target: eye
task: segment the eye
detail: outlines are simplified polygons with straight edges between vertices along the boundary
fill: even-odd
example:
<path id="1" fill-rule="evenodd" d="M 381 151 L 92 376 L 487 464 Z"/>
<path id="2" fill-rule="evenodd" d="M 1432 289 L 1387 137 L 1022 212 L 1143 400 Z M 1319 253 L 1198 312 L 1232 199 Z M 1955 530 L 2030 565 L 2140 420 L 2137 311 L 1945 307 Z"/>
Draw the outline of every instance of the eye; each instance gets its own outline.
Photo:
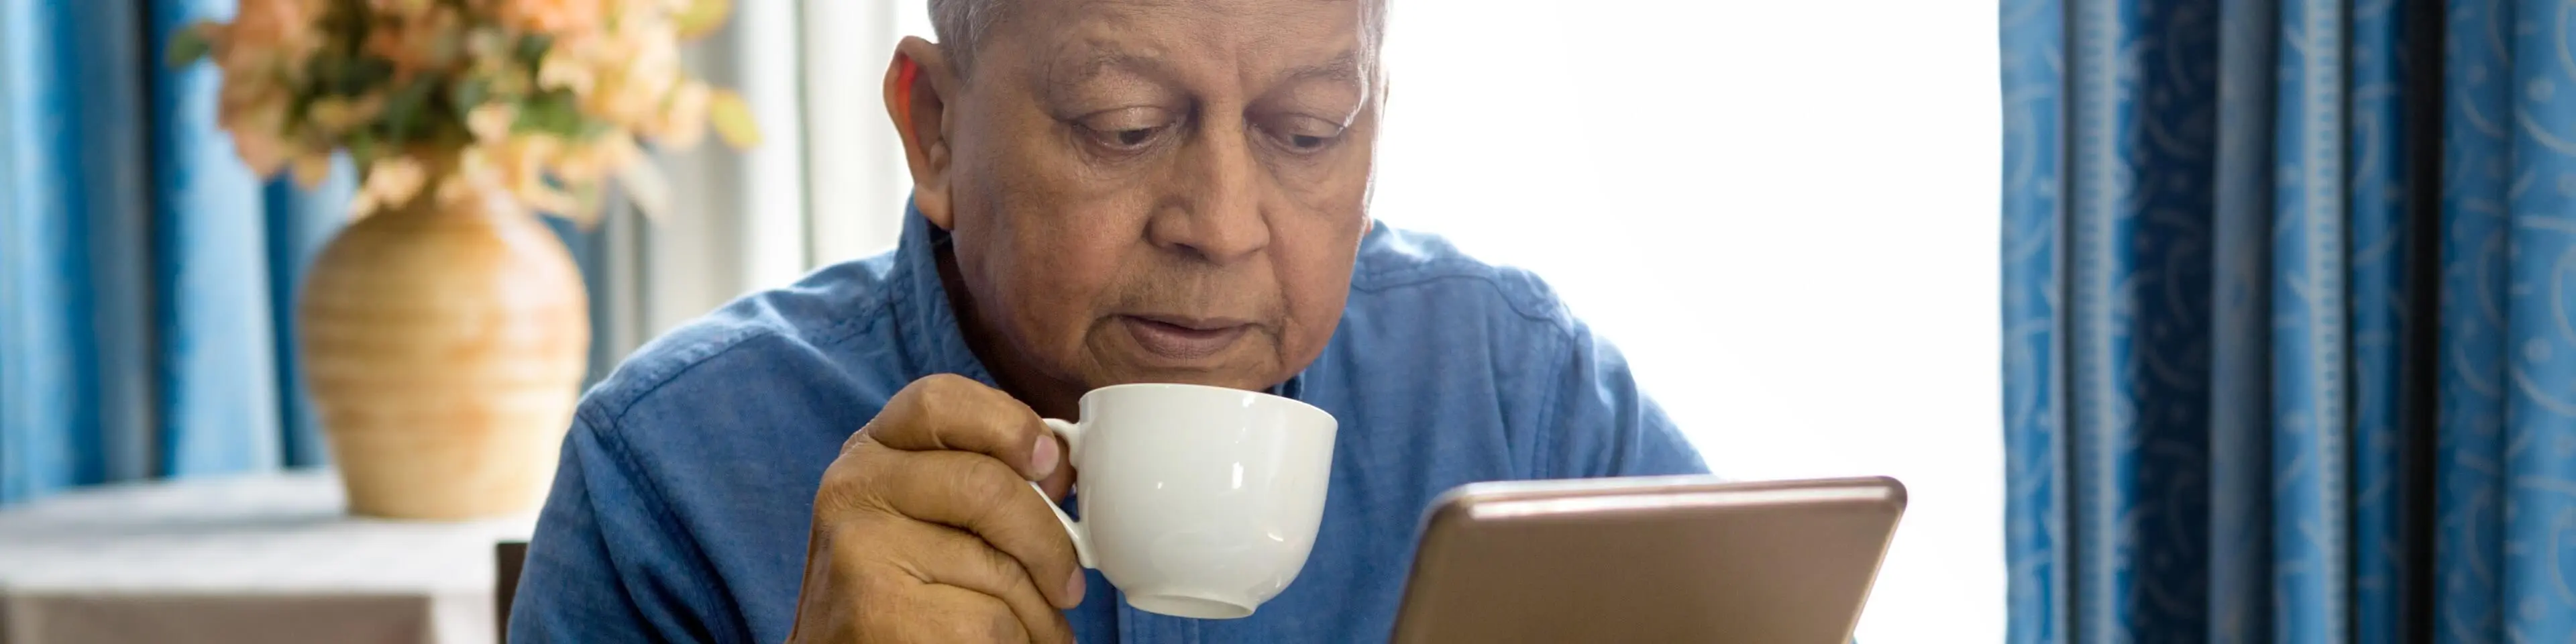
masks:
<path id="1" fill-rule="evenodd" d="M 1152 145 L 1164 133 L 1172 129 L 1176 122 L 1169 111 L 1158 108 L 1137 107 L 1112 110 L 1091 114 L 1076 120 L 1073 124 L 1077 130 L 1096 144 L 1114 151 L 1129 152 L 1141 150 Z"/>
<path id="2" fill-rule="evenodd" d="M 1338 140 L 1346 128 L 1336 123 L 1317 118 L 1300 116 L 1285 118 L 1264 126 L 1264 131 L 1280 145 L 1294 152 L 1306 153 L 1320 151 Z"/>
<path id="3" fill-rule="evenodd" d="M 1141 128 L 1121 130 L 1106 133 L 1115 139 L 1116 145 L 1124 147 L 1140 146 L 1150 141 L 1152 136 L 1161 128 Z"/>

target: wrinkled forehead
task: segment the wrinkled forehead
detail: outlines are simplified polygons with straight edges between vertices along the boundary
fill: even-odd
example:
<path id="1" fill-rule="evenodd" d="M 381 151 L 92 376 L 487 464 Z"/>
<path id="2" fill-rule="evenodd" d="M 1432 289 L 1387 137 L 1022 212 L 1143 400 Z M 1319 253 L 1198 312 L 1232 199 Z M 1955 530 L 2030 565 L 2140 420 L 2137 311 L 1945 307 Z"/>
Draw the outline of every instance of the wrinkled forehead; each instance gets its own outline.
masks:
<path id="1" fill-rule="evenodd" d="M 1016 74 L 1044 84 L 1078 83 L 1110 72 L 1172 77 L 1176 80 L 1217 81 L 1229 75 L 1248 85 L 1263 85 L 1316 76 L 1359 82 L 1374 78 L 1383 19 L 1382 0 L 1018 0 L 1013 14 L 984 48 L 984 64 L 1022 67 Z"/>

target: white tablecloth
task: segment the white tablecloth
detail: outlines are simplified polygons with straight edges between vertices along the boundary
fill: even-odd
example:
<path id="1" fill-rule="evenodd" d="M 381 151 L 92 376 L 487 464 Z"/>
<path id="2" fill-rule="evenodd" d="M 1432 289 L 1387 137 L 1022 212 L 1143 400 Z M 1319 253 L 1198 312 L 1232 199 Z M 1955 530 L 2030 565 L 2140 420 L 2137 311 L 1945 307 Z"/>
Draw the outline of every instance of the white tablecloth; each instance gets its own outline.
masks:
<path id="1" fill-rule="evenodd" d="M 483 644 L 495 641 L 495 544 L 525 540 L 533 529 L 534 515 L 468 523 L 405 522 L 348 517 L 339 484 L 330 472 L 299 472 L 189 481 L 107 486 L 40 500 L 0 512 L 0 644 L 85 644 L 115 642 L 259 642 L 263 643 L 340 642 Z"/>

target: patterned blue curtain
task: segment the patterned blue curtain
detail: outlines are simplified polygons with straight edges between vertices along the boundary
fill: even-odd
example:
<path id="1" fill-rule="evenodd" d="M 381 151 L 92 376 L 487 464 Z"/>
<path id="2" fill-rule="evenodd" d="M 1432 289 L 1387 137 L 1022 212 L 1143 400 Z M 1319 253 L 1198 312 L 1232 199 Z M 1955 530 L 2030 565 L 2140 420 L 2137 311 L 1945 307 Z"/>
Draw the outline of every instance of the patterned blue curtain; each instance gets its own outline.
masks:
<path id="1" fill-rule="evenodd" d="M 314 191 L 250 176 L 215 121 L 219 74 L 209 65 L 169 67 L 163 47 L 173 32 L 200 19 L 229 19 L 235 0 L 0 0 L 0 506 L 80 485 L 144 478 L 206 475 L 322 464 L 329 455 L 293 364 L 292 296 L 308 263 L 344 221 L 355 173 L 344 162 Z M 602 239 L 556 222 L 597 293 Z M 594 352 L 593 371 L 617 357 Z"/>
<path id="2" fill-rule="evenodd" d="M 2564 642 L 2576 632 L 2576 390 L 2576 168 L 2576 1 L 2519 0 L 2007 0 L 2001 4 L 2005 128 L 2004 291 L 2011 642 Z"/>

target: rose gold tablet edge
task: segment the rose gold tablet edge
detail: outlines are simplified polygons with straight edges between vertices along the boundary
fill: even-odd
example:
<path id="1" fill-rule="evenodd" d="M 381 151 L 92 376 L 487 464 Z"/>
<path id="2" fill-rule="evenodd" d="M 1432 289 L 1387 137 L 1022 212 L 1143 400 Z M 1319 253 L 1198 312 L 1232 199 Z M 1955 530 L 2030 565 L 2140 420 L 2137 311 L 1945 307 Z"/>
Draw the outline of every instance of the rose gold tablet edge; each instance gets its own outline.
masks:
<path id="1" fill-rule="evenodd" d="M 1902 482 L 1889 476 L 1874 476 L 1764 481 L 1730 481 L 1703 475 L 1560 480 L 1479 482 L 1459 485 L 1437 496 L 1425 511 L 1416 540 L 1416 549 L 1407 571 L 1406 582 L 1399 596 L 1399 611 L 1389 638 L 1394 642 L 1404 642 L 1411 623 L 1420 620 L 1418 605 L 1424 603 L 1413 592 L 1427 564 L 1443 550 L 1437 538 L 1446 537 L 1447 532 L 1434 532 L 1440 524 L 1474 520 L 1474 505 L 1504 500 L 1580 497 L 1586 493 L 1613 490 L 1646 491 L 1651 481 L 1670 481 L 1680 487 L 1704 486 L 1707 492 L 1739 492 L 1769 489 L 1864 488 L 1882 492 L 1875 501 L 1891 513 L 1890 527 L 1878 543 L 1878 567 L 1874 565 L 1861 589 L 1861 610 L 1855 610 L 1842 630 L 1845 641 L 1851 639 L 1883 569 L 1883 563 L 1910 503 L 1910 493 Z"/>

